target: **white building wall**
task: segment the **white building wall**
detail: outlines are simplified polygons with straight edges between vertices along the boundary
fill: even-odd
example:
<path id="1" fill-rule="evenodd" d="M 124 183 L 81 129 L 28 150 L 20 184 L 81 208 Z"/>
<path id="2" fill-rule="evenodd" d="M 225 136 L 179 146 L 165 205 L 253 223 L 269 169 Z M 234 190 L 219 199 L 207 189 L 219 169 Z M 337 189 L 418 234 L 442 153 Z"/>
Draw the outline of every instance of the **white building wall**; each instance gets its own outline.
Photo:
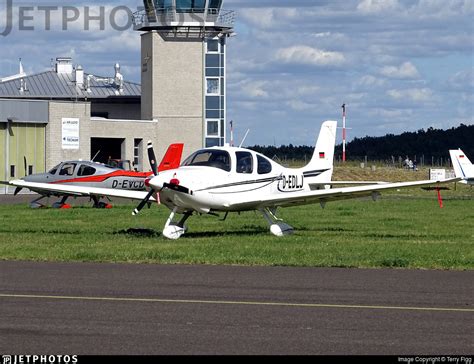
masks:
<path id="1" fill-rule="evenodd" d="M 46 128 L 46 171 L 63 161 L 68 160 L 79 160 L 77 159 L 89 160 L 91 147 L 90 142 L 90 102 L 67 102 L 51 101 L 49 104 L 49 122 Z M 79 149 L 64 149 L 62 140 L 63 136 L 62 123 L 63 118 L 78 118 L 80 123 L 79 144 Z"/>

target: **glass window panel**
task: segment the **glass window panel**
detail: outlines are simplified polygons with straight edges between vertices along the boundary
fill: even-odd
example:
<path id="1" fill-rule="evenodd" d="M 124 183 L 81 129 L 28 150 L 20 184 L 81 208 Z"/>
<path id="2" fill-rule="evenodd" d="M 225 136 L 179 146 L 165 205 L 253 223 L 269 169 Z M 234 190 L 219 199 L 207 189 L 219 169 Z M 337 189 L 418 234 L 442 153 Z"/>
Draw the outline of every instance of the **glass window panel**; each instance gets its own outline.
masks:
<path id="1" fill-rule="evenodd" d="M 209 8 L 214 9 L 219 9 L 221 7 L 222 1 L 223 0 L 210 0 L 209 3 Z"/>
<path id="2" fill-rule="evenodd" d="M 161 8 L 167 8 L 172 7 L 172 0 L 156 0 L 156 8 L 160 9 Z"/>
<path id="3" fill-rule="evenodd" d="M 220 111 L 218 110 L 206 110 L 206 118 L 212 119 L 216 119 L 220 118 Z"/>
<path id="4" fill-rule="evenodd" d="M 221 120 L 221 131 L 220 136 L 223 138 L 225 138 L 225 124 L 224 120 Z"/>
<path id="5" fill-rule="evenodd" d="M 206 76 L 211 77 L 219 77 L 220 75 L 220 69 L 218 68 L 206 68 Z"/>
<path id="6" fill-rule="evenodd" d="M 81 165 L 78 172 L 78 176 L 91 176 L 95 174 L 96 173 L 96 169 L 90 166 L 85 165 Z"/>
<path id="7" fill-rule="evenodd" d="M 220 93 L 220 79 L 218 78 L 207 78 L 206 80 L 207 84 L 206 93 L 209 95 L 219 95 Z"/>
<path id="8" fill-rule="evenodd" d="M 215 137 L 219 136 L 219 121 L 215 120 L 210 120 L 212 121 L 207 121 L 207 136 L 210 136 Z"/>
<path id="9" fill-rule="evenodd" d="M 225 151 L 221 150 L 202 150 L 197 152 L 196 152 L 186 159 L 182 164 L 182 166 L 203 166 L 217 168 L 227 171 L 231 171 L 231 161 L 229 153 Z M 206 138 L 206 146 L 211 147 L 220 146 L 219 144 L 220 138 Z"/>
<path id="10" fill-rule="evenodd" d="M 220 110 L 220 97 L 218 96 L 207 96 L 206 99 L 206 109 L 211 110 Z"/>
<path id="11" fill-rule="evenodd" d="M 220 139 L 218 138 L 206 138 L 206 147 L 216 147 L 220 146 Z"/>
<path id="12" fill-rule="evenodd" d="M 220 55 L 218 54 L 207 54 L 206 57 L 206 67 L 220 67 Z"/>
<path id="13" fill-rule="evenodd" d="M 48 173 L 52 175 L 55 175 L 60 166 L 61 165 L 56 165 L 58 166 L 53 167 Z"/>
<path id="14" fill-rule="evenodd" d="M 179 12 L 185 11 L 189 11 L 191 8 L 191 0 L 176 0 L 176 10 Z"/>
<path id="15" fill-rule="evenodd" d="M 236 152 L 237 162 L 237 173 L 240 173 L 249 174 L 253 173 L 253 158 L 251 153 L 247 152 Z"/>
<path id="16" fill-rule="evenodd" d="M 207 43 L 207 51 L 210 52 L 219 52 L 219 41 L 217 40 L 209 40 Z"/>
<path id="17" fill-rule="evenodd" d="M 266 159 L 259 155 L 257 156 L 258 166 L 258 174 L 266 174 L 271 173 L 272 169 L 271 163 Z"/>
<path id="18" fill-rule="evenodd" d="M 76 167 L 76 164 L 74 163 L 64 163 L 62 167 L 59 174 L 61 176 L 72 176 Z"/>

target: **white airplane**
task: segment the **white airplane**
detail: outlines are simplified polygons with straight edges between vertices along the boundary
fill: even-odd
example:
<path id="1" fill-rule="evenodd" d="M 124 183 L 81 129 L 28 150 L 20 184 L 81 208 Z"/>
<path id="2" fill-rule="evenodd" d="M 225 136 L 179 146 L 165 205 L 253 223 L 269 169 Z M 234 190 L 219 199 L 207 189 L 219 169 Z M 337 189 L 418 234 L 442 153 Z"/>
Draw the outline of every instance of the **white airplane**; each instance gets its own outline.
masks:
<path id="1" fill-rule="evenodd" d="M 277 208 L 317 203 L 324 207 L 327 202 L 369 196 L 376 200 L 381 191 L 411 187 L 438 186 L 442 183 L 459 181 L 459 178 L 436 181 L 429 180 L 410 182 L 388 183 L 349 187 L 329 188 L 337 183 L 332 181 L 334 151 L 337 125 L 337 121 L 326 121 L 322 125 L 312 158 L 306 167 L 294 169 L 286 168 L 258 153 L 244 148 L 224 147 L 216 147 L 199 150 L 190 156 L 177 168 L 158 173 L 155 155 L 150 141 L 148 148 L 148 153 L 154 176 L 145 181 L 148 192 L 117 190 L 77 186 L 51 185 L 21 181 L 15 181 L 17 186 L 39 189 L 43 188 L 55 191 L 143 200 L 132 215 L 138 214 L 143 207 L 153 201 L 166 205 L 171 211 L 163 231 L 163 236 L 170 239 L 179 239 L 186 231 L 185 221 L 195 213 L 215 215 L 220 212 L 226 213 L 246 211 L 260 211 L 270 226 L 271 233 L 277 236 L 287 235 L 293 232 L 293 228 L 276 216 Z M 179 221 L 174 220 L 177 214 L 183 215 Z"/>
<path id="2" fill-rule="evenodd" d="M 461 183 L 469 184 L 470 185 L 474 185 L 474 166 L 469 159 L 464 153 L 461 149 L 457 150 L 449 150 L 452 162 L 456 177 L 462 179 Z"/>

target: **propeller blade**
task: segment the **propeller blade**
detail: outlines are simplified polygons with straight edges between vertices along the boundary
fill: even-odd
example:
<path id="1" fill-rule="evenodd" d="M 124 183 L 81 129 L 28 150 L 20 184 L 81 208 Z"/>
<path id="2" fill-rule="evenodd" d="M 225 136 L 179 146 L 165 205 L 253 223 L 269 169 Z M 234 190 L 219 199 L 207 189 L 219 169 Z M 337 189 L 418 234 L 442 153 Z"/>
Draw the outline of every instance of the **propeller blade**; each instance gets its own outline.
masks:
<path id="1" fill-rule="evenodd" d="M 143 208 L 148 204 L 149 200 L 152 196 L 155 191 L 153 190 L 151 190 L 145 198 L 133 212 L 132 215 L 134 216 L 138 215 Z"/>
<path id="2" fill-rule="evenodd" d="M 158 174 L 158 168 L 155 154 L 153 148 L 152 142 L 150 140 L 148 143 L 148 154 L 150 165 L 152 169 L 154 175 L 157 176 Z"/>

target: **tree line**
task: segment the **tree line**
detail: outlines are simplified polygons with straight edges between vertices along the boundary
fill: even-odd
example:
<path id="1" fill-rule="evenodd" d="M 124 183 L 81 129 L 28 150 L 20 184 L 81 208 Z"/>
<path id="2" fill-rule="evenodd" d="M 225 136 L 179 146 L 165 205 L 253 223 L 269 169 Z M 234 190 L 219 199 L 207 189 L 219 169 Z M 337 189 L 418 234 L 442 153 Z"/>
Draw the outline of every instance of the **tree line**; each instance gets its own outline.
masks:
<path id="1" fill-rule="evenodd" d="M 380 137 L 372 137 L 368 136 L 361 138 L 355 138 L 347 144 L 347 160 L 358 160 L 363 158 L 367 158 L 371 160 L 388 160 L 408 157 L 411 158 L 449 158 L 449 149 L 456 149 L 461 148 L 472 161 L 474 161 L 474 125 L 470 125 L 460 124 L 460 126 L 445 130 L 435 128 L 431 127 L 426 130 L 421 129 L 415 132 L 406 132 L 399 135 L 390 134 Z M 314 150 L 314 146 L 295 146 L 291 144 L 278 147 L 274 146 L 254 146 L 249 148 L 272 158 L 277 158 L 283 160 L 291 159 L 296 160 L 305 160 L 311 158 Z M 342 159 L 342 144 L 336 145 L 335 158 Z"/>

